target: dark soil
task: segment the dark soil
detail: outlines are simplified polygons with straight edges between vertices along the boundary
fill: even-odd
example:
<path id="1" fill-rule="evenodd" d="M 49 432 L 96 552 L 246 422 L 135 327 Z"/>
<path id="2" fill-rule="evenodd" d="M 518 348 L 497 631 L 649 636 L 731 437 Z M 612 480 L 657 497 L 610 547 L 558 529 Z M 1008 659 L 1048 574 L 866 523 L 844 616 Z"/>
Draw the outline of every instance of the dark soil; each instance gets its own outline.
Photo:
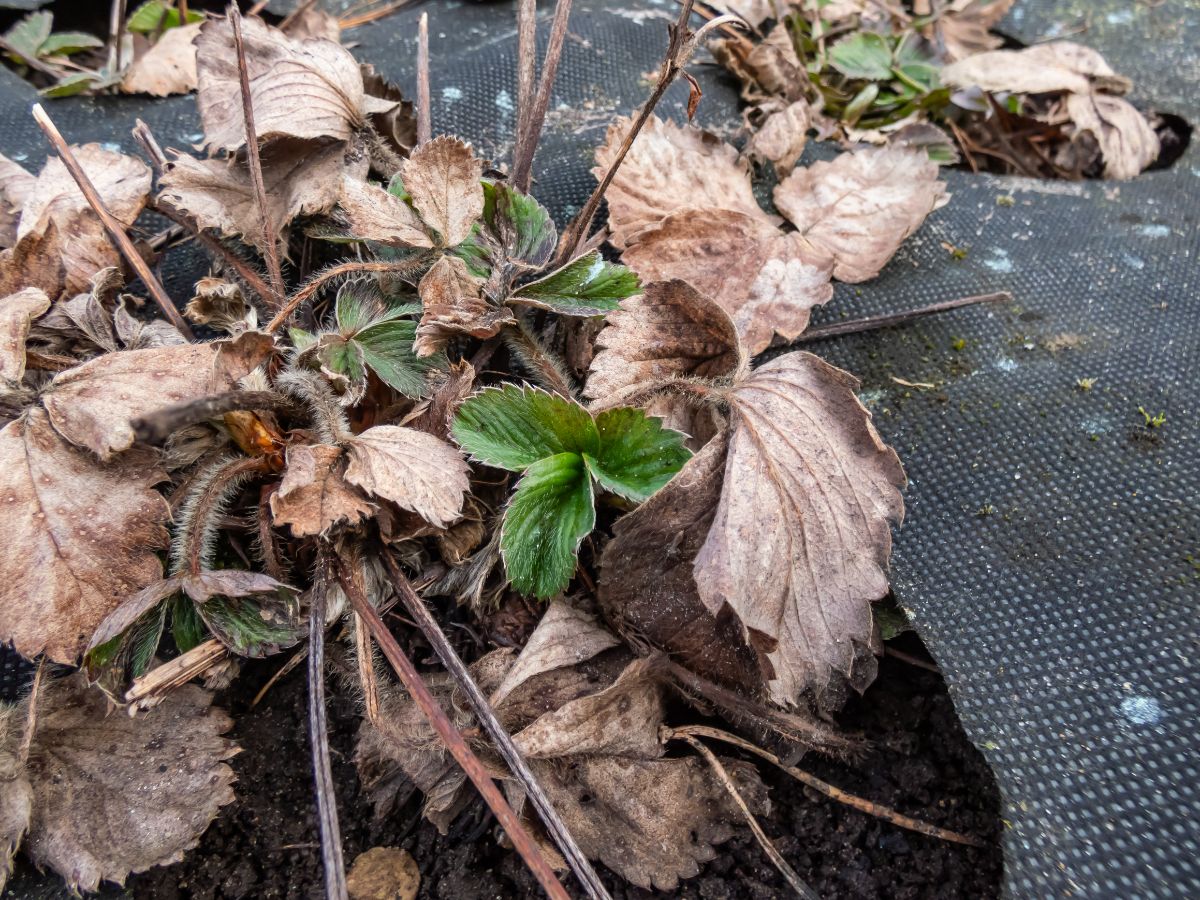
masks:
<path id="1" fill-rule="evenodd" d="M 249 701 L 280 664 L 278 659 L 248 667 L 222 702 L 236 717 L 234 736 L 245 750 L 232 763 L 238 774 L 238 803 L 226 809 L 183 863 L 132 878 L 128 886 L 137 898 L 298 898 L 323 896 L 306 724 L 304 666 L 276 684 L 260 707 L 247 711 Z M 808 757 L 801 766 L 841 788 L 938 825 L 998 841 L 1000 826 L 998 792 L 990 770 L 963 733 L 941 677 L 887 657 L 874 686 L 846 709 L 841 723 L 869 739 L 872 750 L 854 765 Z M 761 770 L 771 790 L 772 811 L 761 824 L 800 876 L 824 898 L 998 897 L 1002 865 L 1000 848 L 974 849 L 911 833 L 823 798 L 775 770 Z M 539 896 L 538 889 L 515 854 L 498 847 L 494 823 L 481 804 L 467 810 L 444 838 L 420 818 L 420 798 L 412 797 L 393 818 L 376 822 L 359 788 L 351 757 L 358 719 L 352 703 L 331 694 L 330 735 L 344 849 L 348 866 L 358 854 L 378 845 L 400 846 L 412 852 L 423 874 L 420 897 L 459 900 Z M 787 888 L 745 828 L 697 876 L 683 884 L 675 896 L 711 900 L 787 897 Z M 654 896 L 609 877 L 614 899 Z M 910 635 L 899 642 L 910 653 L 922 653 Z"/>

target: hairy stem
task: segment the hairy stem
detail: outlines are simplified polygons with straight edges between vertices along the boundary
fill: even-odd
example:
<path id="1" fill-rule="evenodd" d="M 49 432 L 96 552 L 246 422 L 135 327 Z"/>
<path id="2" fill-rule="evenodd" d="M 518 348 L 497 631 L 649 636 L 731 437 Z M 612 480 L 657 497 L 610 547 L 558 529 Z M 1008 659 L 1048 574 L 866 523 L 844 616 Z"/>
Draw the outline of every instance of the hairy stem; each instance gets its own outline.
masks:
<path id="1" fill-rule="evenodd" d="M 268 333 L 275 333 L 286 323 L 300 306 L 315 295 L 319 290 L 331 281 L 348 274 L 369 272 L 403 274 L 408 273 L 420 267 L 421 262 L 397 262 L 355 261 L 332 266 L 316 274 L 290 297 L 286 304 L 268 324 L 264 330 Z"/>
<path id="2" fill-rule="evenodd" d="M 528 370 L 536 382 L 547 389 L 569 398 L 573 396 L 574 390 L 562 364 L 542 344 L 523 322 L 519 321 L 514 325 L 506 326 L 502 334 L 511 351 Z"/>

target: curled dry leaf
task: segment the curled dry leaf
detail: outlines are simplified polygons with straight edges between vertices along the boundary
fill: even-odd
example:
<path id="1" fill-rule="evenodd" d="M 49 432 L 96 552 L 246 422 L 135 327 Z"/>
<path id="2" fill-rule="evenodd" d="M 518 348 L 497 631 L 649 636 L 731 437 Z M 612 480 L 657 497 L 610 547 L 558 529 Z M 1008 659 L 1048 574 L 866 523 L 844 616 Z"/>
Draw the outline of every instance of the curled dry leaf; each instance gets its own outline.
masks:
<path id="1" fill-rule="evenodd" d="M 274 522 L 278 525 L 289 525 L 293 536 L 300 537 L 326 534 L 334 525 L 345 524 L 353 525 L 372 515 L 373 508 L 361 491 L 346 483 L 341 448 L 335 445 L 291 445 L 286 452 L 287 467 L 278 489 L 271 495 L 270 504 Z"/>
<path id="2" fill-rule="evenodd" d="M 1001 47 L 1003 39 L 991 33 L 991 29 L 998 23 L 1013 5 L 1016 0 L 953 0 L 948 6 L 944 7 L 935 24 L 937 35 L 944 49 L 944 56 L 949 62 Z"/>
<path id="3" fill-rule="evenodd" d="M 152 486 L 166 478 L 152 455 L 130 450 L 106 466 L 61 438 L 44 410 L 35 407 L 0 431 L 0 494 L 10 535 L 0 568 L 0 640 L 11 641 L 18 652 L 30 659 L 44 651 L 51 660 L 72 665 L 100 621 L 124 599 L 162 576 L 158 553 L 167 543 L 168 506 Z"/>
<path id="4" fill-rule="evenodd" d="M 853 284 L 875 277 L 907 237 L 921 225 L 927 216 L 950 200 L 943 183 L 938 180 L 938 167 L 923 153 L 902 148 L 887 147 L 842 154 L 831 161 L 819 161 L 806 168 L 796 170 L 774 190 L 775 206 L 797 226 L 797 235 L 812 255 L 833 260 L 833 277 Z"/>
<path id="5" fill-rule="evenodd" d="M 404 200 L 388 191 L 348 175 L 342 177 L 340 193 L 338 197 L 339 217 L 352 237 L 403 247 L 432 247 L 432 242 L 421 222 L 420 218 Z"/>
<path id="6" fill-rule="evenodd" d="M 751 355 L 768 348 L 776 332 L 791 341 L 808 326 L 811 308 L 828 302 L 833 296 L 828 258 L 815 251 L 798 233 L 785 233 L 760 218 L 729 209 L 709 209 L 700 214 L 685 210 L 666 217 L 657 225 L 640 233 L 622 257 L 646 282 L 683 279 L 718 303 L 729 315 Z"/>
<path id="7" fill-rule="evenodd" d="M 418 288 L 423 308 L 422 317 L 416 331 L 414 350 L 418 356 L 430 356 L 444 349 L 449 340 L 456 335 L 465 334 L 478 338 L 487 338 L 496 334 L 507 324 L 515 323 L 514 315 L 508 307 L 491 302 L 483 293 L 483 282 L 471 274 L 465 262 L 459 257 L 447 255 L 441 257 L 421 279 Z"/>
<path id="8" fill-rule="evenodd" d="M 806 100 L 801 99 L 773 112 L 769 113 L 747 143 L 746 154 L 752 159 L 772 162 L 777 173 L 781 176 L 792 170 L 802 154 L 807 141 L 808 131 L 812 124 L 811 107 Z"/>
<path id="9" fill-rule="evenodd" d="M 1161 148 L 1157 134 L 1139 111 L 1122 98 L 1101 94 L 1069 94 L 1066 98 L 1066 110 L 1075 127 L 1076 133 L 1090 132 L 1098 143 L 1104 163 L 1104 173 L 1107 178 L 1124 180 L 1135 177 L 1158 158 Z"/>
<path id="10" fill-rule="evenodd" d="M 26 362 L 26 342 L 32 321 L 48 309 L 51 302 L 45 292 L 35 287 L 30 287 L 0 299 L 0 380 L 12 383 L 20 382 L 24 374 Z"/>
<path id="11" fill-rule="evenodd" d="M 404 187 L 425 224 L 439 233 L 443 246 L 454 246 L 467 239 L 484 210 L 484 191 L 480 180 L 482 176 L 482 162 L 475 157 L 469 144 L 450 136 L 442 135 L 415 149 L 403 165 L 400 173 Z"/>
<path id="12" fill-rule="evenodd" d="M 335 42 L 321 39 L 297 40 L 253 17 L 242 22 L 247 67 L 257 135 L 261 142 L 278 137 L 348 141 L 370 114 L 390 110 L 395 104 L 366 95 L 359 67 L 351 54 Z M 208 149 L 235 151 L 246 143 L 238 66 L 231 26 L 226 18 L 205 22 L 196 41 L 199 92 L 198 103 Z"/>
<path id="13" fill-rule="evenodd" d="M 107 715 L 107 702 L 101 692 L 89 689 L 81 674 L 46 683 L 39 699 L 37 725 L 23 777 L 31 793 L 32 815 L 24 849 L 38 866 L 51 868 L 64 878 L 72 890 L 96 891 L 102 880 L 122 884 L 129 874 L 180 860 L 185 850 L 195 846 L 221 806 L 233 802 L 233 772 L 225 761 L 238 752 L 236 745 L 222 735 L 233 725 L 226 713 L 211 707 L 212 695 L 193 684 L 181 686 L 145 716 Z M 20 737 L 11 717 L 4 744 L 10 751 Z"/>
<path id="14" fill-rule="evenodd" d="M 444 441 L 423 432 L 398 426 L 382 425 L 371 428 L 345 441 L 350 461 L 344 479 L 370 494 L 390 501 L 417 514 L 433 525 L 444 529 L 461 514 L 464 494 L 469 488 L 469 467 L 456 448 Z"/>
<path id="15" fill-rule="evenodd" d="M 43 233 L 28 233 L 12 247 L 0 252 L 0 295 L 6 296 L 30 287 L 41 289 L 54 300 L 63 292 L 64 278 L 64 265 L 59 240 L 58 229 L 51 222 Z"/>
<path id="16" fill-rule="evenodd" d="M 169 405 L 227 391 L 266 358 L 273 344 L 269 336 L 252 331 L 233 341 L 204 344 L 169 345 L 152 349 L 108 353 L 57 375 L 43 401 L 56 430 L 73 443 L 88 448 L 106 460 L 133 445 L 134 436 L 131 420 Z"/>
<path id="17" fill-rule="evenodd" d="M 49 226 L 55 226 L 58 237 L 56 247 L 64 272 L 64 288 L 71 293 L 86 290 L 93 275 L 104 268 L 119 265 L 120 256 L 109 240 L 105 230 L 60 158 L 54 157 L 47 160 L 22 210 L 17 235 L 19 248 L 22 241 L 34 235 L 46 237 Z M 151 186 L 151 170 L 138 159 L 105 149 L 97 143 L 72 148 L 77 160 L 114 217 L 125 225 L 132 225 L 145 205 Z M 57 297 L 58 291 L 47 289 L 47 293 Z"/>
<path id="18" fill-rule="evenodd" d="M 761 633 L 777 644 L 768 657 L 774 670 L 770 694 L 780 704 L 793 704 L 805 689 L 821 698 L 836 672 L 858 685 L 863 680 L 852 670 L 859 655 L 855 647 L 869 645 L 872 625 L 870 603 L 888 593 L 886 568 L 891 546 L 890 525 L 902 519 L 904 475 L 896 454 L 882 443 L 857 395 L 858 380 L 812 355 L 798 351 L 764 364 L 729 394 L 734 419 L 721 497 L 710 532 L 694 564 L 695 581 L 702 600 L 715 616 L 728 604 L 749 631 Z M 778 511 L 764 518 L 763 509 Z"/>
<path id="19" fill-rule="evenodd" d="M 32 789 L 24 775 L 23 766 L 17 754 L 15 742 L 6 739 L 0 746 L 0 891 L 4 890 L 8 878 L 12 873 L 14 857 L 28 829 L 32 814 Z M 0 731 L 7 735 L 20 728 L 15 724 L 20 721 L 14 708 L 1 713 Z"/>
<path id="20" fill-rule="evenodd" d="M 17 227 L 21 211 L 34 187 L 37 179 L 20 165 L 0 153 L 0 248 L 10 248 L 16 241 Z"/>
<path id="21" fill-rule="evenodd" d="M 737 151 L 714 136 L 694 126 L 682 126 L 651 116 L 638 136 L 606 194 L 609 210 L 610 242 L 619 249 L 627 247 L 638 234 L 656 225 L 665 217 L 682 209 L 724 209 L 742 213 L 755 222 L 773 225 L 778 221 L 761 210 L 752 192 L 747 164 L 738 159 Z M 609 127 L 605 143 L 597 149 L 594 173 L 599 180 L 606 173 L 631 125 L 630 118 L 618 118 Z"/>
<path id="22" fill-rule="evenodd" d="M 1098 52 L 1083 45 L 1065 41 L 1059 41 L 1018 50 L 995 50 L 968 57 L 943 68 L 940 77 L 945 84 L 963 88 L 978 87 L 986 91 L 1036 94 L 1066 91 L 1085 94 L 1095 91 L 1124 95 L 1131 86 L 1129 80 L 1115 73 Z"/>
<path id="23" fill-rule="evenodd" d="M 246 162 L 239 158 L 228 160 L 199 160 L 184 154 L 173 154 L 160 181 L 159 201 L 194 218 L 199 227 L 214 230 L 224 236 L 238 236 L 261 251 L 264 247 L 261 211 Z M 365 157 L 347 159 L 346 144 L 332 141 L 319 142 L 277 138 L 261 152 L 264 185 L 272 221 L 281 232 L 295 217 L 321 214 L 329 211 L 339 199 L 339 185 L 343 176 L 356 182 L 366 174 L 369 163 Z"/>
<path id="24" fill-rule="evenodd" d="M 162 33 L 154 44 L 131 64 L 120 84 L 121 92 L 131 94 L 145 94 L 158 97 L 189 93 L 196 89 L 198 81 L 196 51 L 193 41 L 199 34 L 203 23 L 195 23 L 168 29 Z"/>
<path id="25" fill-rule="evenodd" d="M 705 5 L 720 13 L 737 15 L 754 28 L 775 15 L 775 8 L 772 0 L 707 0 Z"/>
<path id="26" fill-rule="evenodd" d="M 426 433 L 444 440 L 449 440 L 453 420 L 459 406 L 472 392 L 476 374 L 469 361 L 459 360 L 449 364 L 445 370 L 436 370 L 431 377 L 432 385 L 428 399 L 417 404 L 412 411 L 400 424 Z"/>

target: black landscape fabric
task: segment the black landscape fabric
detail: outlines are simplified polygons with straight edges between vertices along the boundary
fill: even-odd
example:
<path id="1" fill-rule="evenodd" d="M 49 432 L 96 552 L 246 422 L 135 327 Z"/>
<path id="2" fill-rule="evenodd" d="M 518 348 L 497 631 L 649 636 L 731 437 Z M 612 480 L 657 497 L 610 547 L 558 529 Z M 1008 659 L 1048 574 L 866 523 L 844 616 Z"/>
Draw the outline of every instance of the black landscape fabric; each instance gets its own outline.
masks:
<path id="1" fill-rule="evenodd" d="M 894 591 L 942 668 L 967 732 L 992 765 L 1004 797 L 1006 888 L 1013 897 L 1175 897 L 1200 896 L 1200 755 L 1196 748 L 1200 686 L 1200 438 L 1197 364 L 1200 360 L 1200 153 L 1194 145 L 1173 167 L 1124 182 L 1062 183 L 946 172 L 953 199 L 910 240 L 877 280 L 862 286 L 838 285 L 834 301 L 814 313 L 814 325 L 998 290 L 1015 294 L 1012 307 L 966 309 L 892 330 L 842 338 L 808 347 L 862 377 L 862 396 L 909 471 L 907 520 L 897 536 L 892 573 Z M 591 153 L 613 115 L 633 111 L 646 94 L 678 7 L 666 0 L 577 0 L 536 171 L 547 179 L 533 191 L 564 224 L 592 188 Z M 511 3 L 421 3 L 344 35 L 358 57 L 411 90 L 417 15 L 430 13 L 434 129 L 468 135 L 484 155 L 507 159 L 514 120 L 514 11 Z M 1135 103 L 1199 120 L 1200 5 L 1186 1 L 1020 0 L 1000 29 L 1028 43 L 1062 36 L 1096 48 L 1135 83 Z M 50 101 L 49 110 L 69 141 L 111 143 L 133 153 L 129 128 L 141 116 L 166 146 L 187 147 L 201 138 L 193 97 L 165 99 L 113 98 Z M 0 150 L 36 172 L 47 146 L 27 113 L 36 93 L 7 69 L 0 69 Z M 704 89 L 699 123 L 730 139 L 740 125 L 735 87 L 715 66 L 693 66 Z M 688 89 L 676 84 L 659 110 L 682 120 Z M 193 272 L 166 272 L 169 289 L 184 297 Z M 6 658 L 2 676 L 11 688 L 24 671 Z M 543 43 L 552 5 L 541 5 Z M 967 251 L 958 259 L 942 243 Z"/>

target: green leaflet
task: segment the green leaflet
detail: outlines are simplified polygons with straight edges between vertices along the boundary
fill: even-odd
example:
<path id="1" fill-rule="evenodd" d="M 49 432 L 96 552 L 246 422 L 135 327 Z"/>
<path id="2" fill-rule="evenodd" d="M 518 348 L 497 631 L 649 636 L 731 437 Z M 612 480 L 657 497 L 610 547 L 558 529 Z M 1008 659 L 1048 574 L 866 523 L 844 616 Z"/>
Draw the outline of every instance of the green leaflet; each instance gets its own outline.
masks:
<path id="1" fill-rule="evenodd" d="M 128 628 L 108 641 L 93 648 L 84 655 L 83 666 L 89 681 L 98 685 L 106 694 L 117 702 L 123 702 L 123 696 L 130 682 L 141 675 L 147 670 L 161 639 L 167 608 L 167 604 L 159 603 L 141 616 Z"/>
<path id="2" fill-rule="evenodd" d="M 846 77 L 873 80 L 889 80 L 892 76 L 892 48 L 883 36 L 870 32 L 858 32 L 833 44 L 829 51 L 829 63 Z"/>
<path id="3" fill-rule="evenodd" d="M 4 34 L 4 38 L 17 54 L 26 59 L 36 59 L 43 43 L 50 37 L 53 24 L 53 15 L 48 11 L 32 12 L 18 21 Z"/>
<path id="4" fill-rule="evenodd" d="M 580 456 L 574 453 L 561 453 L 536 462 L 527 468 L 505 513 L 501 536 L 501 551 L 508 576 L 516 590 L 541 598 L 549 598 L 566 588 L 575 572 L 577 547 L 595 525 L 594 499 L 591 480 Z"/>
<path id="5" fill-rule="evenodd" d="M 255 658 L 271 655 L 297 643 L 306 633 L 306 624 L 302 618 L 298 599 L 291 590 L 281 589 L 273 595 L 257 594 L 252 596 L 238 597 L 213 596 L 201 604 L 196 604 L 197 612 L 214 636 L 229 650 L 236 655 Z"/>
<path id="6" fill-rule="evenodd" d="M 208 636 L 208 630 L 203 621 L 198 614 L 195 603 L 185 596 L 177 596 L 172 603 L 171 618 L 172 634 L 179 652 L 186 652 L 204 641 Z"/>
<path id="7" fill-rule="evenodd" d="M 428 357 L 417 357 L 412 350 L 417 324 L 409 319 L 382 323 L 365 329 L 359 333 L 355 341 L 360 348 L 364 362 L 385 383 L 400 393 L 412 397 L 422 397 L 429 391 L 425 374 L 441 365 L 443 358 L 440 354 Z"/>
<path id="8" fill-rule="evenodd" d="M 459 408 L 452 430 L 455 440 L 476 459 L 489 465 L 514 471 L 522 471 L 543 458 L 566 452 L 595 453 L 599 447 L 599 435 L 590 414 L 577 402 L 533 388 L 520 388 L 510 384 L 499 388 L 488 388 L 467 399 Z"/>
<path id="9" fill-rule="evenodd" d="M 518 590 L 545 599 L 567 587 L 575 570 L 575 556 L 580 542 L 595 524 L 594 495 L 595 485 L 630 500 L 643 501 L 666 483 L 690 457 L 681 433 L 663 428 L 661 421 L 631 407 L 606 411 L 595 418 L 577 402 L 533 388 L 509 385 L 486 389 L 467 399 L 459 408 L 451 431 L 456 441 L 475 458 L 490 465 L 524 473 L 505 515 L 501 538 L 501 549 L 509 579 Z"/>
<path id="10" fill-rule="evenodd" d="M 502 183 L 485 182 L 483 184 L 485 195 L 484 220 L 495 237 L 507 259 L 524 264 L 534 269 L 542 267 L 549 261 L 557 242 L 557 230 L 547 210 L 531 196 Z"/>
<path id="11" fill-rule="evenodd" d="M 88 48 L 103 46 L 103 42 L 91 34 L 80 32 L 58 32 L 50 35 L 41 45 L 38 50 L 39 56 L 64 55 L 69 55 L 83 49 Z"/>
<path id="12" fill-rule="evenodd" d="M 618 408 L 601 413 L 595 420 L 600 436 L 600 449 L 595 457 L 589 455 L 584 458 L 590 473 L 602 487 L 627 499 L 642 502 L 668 482 L 690 457 L 690 452 L 684 447 L 681 433 L 663 427 L 660 419 L 646 416 L 642 409 Z"/>
<path id="13" fill-rule="evenodd" d="M 545 277 L 517 288 L 510 302 L 517 304 L 528 304 L 566 315 L 585 316 L 601 315 L 617 308 L 619 301 L 641 292 L 641 285 L 636 275 L 627 267 L 605 261 L 599 251 L 592 251 Z"/>
<path id="14" fill-rule="evenodd" d="M 159 0 L 148 0 L 134 11 L 127 19 L 126 27 L 130 32 L 148 34 L 158 31 L 161 24 L 164 29 L 178 27 L 181 23 L 179 12 L 176 8 L 167 6 Z M 203 20 L 203 15 L 189 9 L 187 19 L 189 24 Z"/>

